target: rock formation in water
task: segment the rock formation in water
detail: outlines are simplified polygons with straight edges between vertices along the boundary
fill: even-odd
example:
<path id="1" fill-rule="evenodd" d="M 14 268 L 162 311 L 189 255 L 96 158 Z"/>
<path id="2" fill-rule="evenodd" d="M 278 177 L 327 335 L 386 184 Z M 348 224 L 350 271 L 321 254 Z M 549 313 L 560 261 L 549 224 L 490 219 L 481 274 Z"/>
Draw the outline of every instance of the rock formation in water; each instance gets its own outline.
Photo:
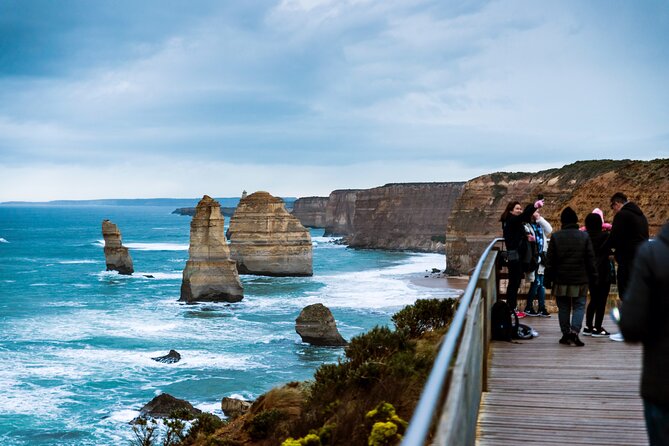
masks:
<path id="1" fill-rule="evenodd" d="M 354 231 L 354 225 L 353 221 L 356 207 L 356 197 L 359 190 L 355 189 L 350 189 L 346 190 L 335 190 L 329 195 L 326 207 L 325 228 L 324 236 L 333 236 L 337 237 L 352 234 Z"/>
<path id="2" fill-rule="evenodd" d="M 464 182 L 438 183 L 414 183 L 390 184 L 376 188 L 358 191 L 356 195 L 352 234 L 345 239 L 350 247 L 397 250 L 407 250 L 429 252 L 444 252 L 444 234 L 451 210 L 463 190 Z"/>
<path id="3" fill-rule="evenodd" d="M 660 159 L 652 161 L 609 160 L 581 161 L 555 169 L 531 173 L 513 173 L 501 172 L 484 175 L 468 181 L 450 216 L 446 233 L 446 251 L 449 270 L 466 273 L 475 266 L 483 250 L 494 237 L 503 237 L 499 218 L 508 202 L 516 199 L 524 204 L 535 201 L 539 193 L 544 195 L 545 205 L 540 212 L 552 225 L 555 231 L 560 229 L 559 214 L 568 205 L 577 212 L 581 225 L 586 215 L 596 208 L 604 209 L 606 222 L 612 222 L 614 216 L 609 207 L 611 195 L 618 191 L 625 193 L 630 200 L 638 203 L 648 219 L 651 237 L 669 217 L 669 201 L 666 194 L 669 189 L 669 159 Z"/>
<path id="4" fill-rule="evenodd" d="M 180 361 L 181 357 L 181 355 L 175 350 L 170 350 L 167 355 L 156 357 L 151 358 L 152 360 L 163 363 L 170 364 L 176 363 Z"/>
<path id="5" fill-rule="evenodd" d="M 348 344 L 337 330 L 336 323 L 331 311 L 321 303 L 317 303 L 304 308 L 296 320 L 296 331 L 301 337 L 303 342 L 319 346 L 340 346 Z"/>
<path id="6" fill-rule="evenodd" d="M 202 412 L 202 411 L 192 406 L 188 401 L 176 398 L 168 394 L 164 393 L 155 397 L 151 401 L 141 408 L 139 418 L 169 418 L 174 411 L 187 411 L 188 415 L 188 419 L 192 419 Z"/>
<path id="7" fill-rule="evenodd" d="M 121 274 L 130 275 L 134 272 L 133 263 L 127 247 L 122 246 L 121 234 L 116 224 L 108 220 L 103 220 L 102 225 L 102 232 L 105 243 L 104 248 L 104 252 L 106 263 L 106 271 L 117 271 Z"/>
<path id="8" fill-rule="evenodd" d="M 231 418 L 235 418 L 249 411 L 252 405 L 251 402 L 229 397 L 223 397 L 221 403 L 221 408 L 223 412 L 227 417 Z"/>
<path id="9" fill-rule="evenodd" d="M 296 217 L 303 226 L 314 228 L 324 228 L 326 223 L 326 209 L 328 202 L 328 197 L 304 197 L 296 200 L 293 205 L 292 215 Z"/>
<path id="10" fill-rule="evenodd" d="M 224 218 L 221 214 L 219 202 L 205 195 L 196 207 L 196 212 L 191 222 L 189 256 L 183 275 L 180 300 L 189 303 L 204 301 L 213 302 L 237 302 L 243 299 L 243 290 L 236 267 L 235 261 L 230 258 L 230 251 L 226 241 L 224 229 Z"/>
<path id="11" fill-rule="evenodd" d="M 296 218 L 287 212 L 281 199 L 273 196 L 266 192 L 255 192 L 240 201 L 229 227 L 230 249 L 232 258 L 237 261 L 239 273 L 274 276 L 309 276 L 313 275 L 312 258 L 312 245 L 310 233 Z"/>

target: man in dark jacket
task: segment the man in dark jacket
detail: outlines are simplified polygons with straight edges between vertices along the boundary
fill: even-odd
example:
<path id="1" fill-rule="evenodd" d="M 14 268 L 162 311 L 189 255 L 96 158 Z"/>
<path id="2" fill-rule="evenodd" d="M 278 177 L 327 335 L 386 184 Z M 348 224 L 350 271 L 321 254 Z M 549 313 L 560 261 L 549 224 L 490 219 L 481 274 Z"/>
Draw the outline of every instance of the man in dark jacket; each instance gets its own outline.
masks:
<path id="1" fill-rule="evenodd" d="M 578 337 L 583 319 L 589 283 L 596 283 L 598 277 L 595 265 L 595 257 L 591 240 L 587 233 L 579 230 L 577 213 L 571 208 L 567 206 L 562 212 L 560 218 L 562 229 L 551 236 L 546 261 L 545 281 L 552 282 L 552 292 L 556 297 L 556 301 L 558 308 L 558 319 L 563 337 L 559 340 L 560 344 L 581 346 L 585 345 Z"/>
<path id="2" fill-rule="evenodd" d="M 669 445 L 669 382 L 666 375 L 669 370 L 669 222 L 662 229 L 657 239 L 643 244 L 638 249 L 632 271 L 628 294 L 622 305 L 620 327 L 626 341 L 643 342 L 643 368 L 641 382 L 641 395 L 644 401 L 644 408 L 647 428 L 651 445 Z"/>
<path id="3" fill-rule="evenodd" d="M 639 207 L 635 203 L 627 201 L 627 196 L 621 192 L 617 192 L 611 198 L 611 207 L 616 213 L 613 220 L 611 233 L 608 241 L 606 247 L 615 249 L 615 258 L 618 265 L 617 283 L 620 298 L 623 300 L 627 297 L 627 287 L 636 251 L 639 245 L 648 240 L 649 236 L 648 222 L 645 216 Z"/>

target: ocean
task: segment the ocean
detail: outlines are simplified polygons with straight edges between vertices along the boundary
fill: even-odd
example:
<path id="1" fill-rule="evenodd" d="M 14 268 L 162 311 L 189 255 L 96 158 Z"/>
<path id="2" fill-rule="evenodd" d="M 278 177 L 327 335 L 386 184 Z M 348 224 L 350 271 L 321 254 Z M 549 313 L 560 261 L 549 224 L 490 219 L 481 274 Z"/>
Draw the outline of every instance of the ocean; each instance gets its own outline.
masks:
<path id="1" fill-rule="evenodd" d="M 310 379 L 320 364 L 338 361 L 344 349 L 304 345 L 295 330 L 295 319 L 305 305 L 321 302 L 332 310 L 340 332 L 347 340 L 377 325 L 391 325 L 390 315 L 419 298 L 456 296 L 459 290 L 420 286 L 409 280 L 434 268 L 444 269 L 444 255 L 349 249 L 323 236 L 323 230 L 312 230 L 314 275 L 307 278 L 241 276 L 245 297 L 240 303 L 189 305 L 178 303 L 182 271 L 188 256 L 190 218 L 171 214 L 173 206 L 0 206 L 0 416 L 0 445 L 128 445 L 133 431 L 128 422 L 137 416 L 140 408 L 161 392 L 187 400 L 198 408 L 221 416 L 220 401 L 224 395 L 251 400 L 279 384 Z M 101 222 L 108 218 L 120 227 L 124 245 L 130 249 L 136 273 L 129 277 L 105 271 Z M 183 356 L 177 364 L 162 364 L 150 358 L 167 354 L 172 348 Z"/>

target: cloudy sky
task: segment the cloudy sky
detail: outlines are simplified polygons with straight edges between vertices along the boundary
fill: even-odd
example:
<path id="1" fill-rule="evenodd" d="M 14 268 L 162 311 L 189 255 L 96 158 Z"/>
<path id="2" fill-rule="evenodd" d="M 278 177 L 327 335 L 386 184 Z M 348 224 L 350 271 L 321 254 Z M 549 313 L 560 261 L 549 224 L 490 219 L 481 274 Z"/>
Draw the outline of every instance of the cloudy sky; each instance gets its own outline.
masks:
<path id="1" fill-rule="evenodd" d="M 616 0 L 497 1 L 415 0 L 210 0 L 1 0 L 0 5 L 0 201 L 148 197 L 239 196 L 242 190 L 265 190 L 281 196 L 327 195 L 333 189 L 374 187 L 388 182 L 459 181 L 492 171 L 535 171 L 586 159 L 649 159 L 669 157 L 669 3 L 665 0 L 628 1 Z"/>

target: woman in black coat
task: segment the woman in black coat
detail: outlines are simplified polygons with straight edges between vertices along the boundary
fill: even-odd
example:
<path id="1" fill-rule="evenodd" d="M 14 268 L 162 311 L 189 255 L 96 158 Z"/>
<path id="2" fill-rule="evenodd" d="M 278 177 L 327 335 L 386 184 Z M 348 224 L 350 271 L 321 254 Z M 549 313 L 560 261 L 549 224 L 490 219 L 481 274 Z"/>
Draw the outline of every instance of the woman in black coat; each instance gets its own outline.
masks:
<path id="1" fill-rule="evenodd" d="M 611 264 L 609 257 L 612 251 L 604 246 L 609 237 L 609 233 L 603 231 L 603 221 L 600 215 L 595 213 L 590 213 L 585 220 L 585 227 L 592 243 L 595 256 L 595 263 L 598 275 L 598 279 L 595 283 L 591 283 L 589 288 L 590 294 L 590 301 L 586 310 L 586 325 L 583 331 L 583 335 L 591 335 L 594 337 L 607 337 L 611 334 L 601 326 L 604 317 L 606 304 L 610 289 L 611 283 Z"/>
<path id="2" fill-rule="evenodd" d="M 560 218 L 562 229 L 552 235 L 547 253 L 545 277 L 545 282 L 552 283 L 552 292 L 556 297 L 559 323 L 563 335 L 559 342 L 560 344 L 581 346 L 585 345 L 578 337 L 584 316 L 587 293 L 589 283 L 595 283 L 597 279 L 592 243 L 587 233 L 579 230 L 577 215 L 572 208 L 568 207 L 562 211 Z"/>
<path id="3" fill-rule="evenodd" d="M 527 237 L 524 227 L 524 223 L 529 222 L 535 210 L 543 206 L 543 200 L 538 200 L 533 204 L 527 205 L 524 210 L 518 201 L 513 201 L 508 204 L 504 212 L 500 218 L 502 225 L 506 248 L 508 253 L 508 274 L 507 297 L 507 304 L 512 310 L 516 311 L 518 290 L 522 279 L 523 273 L 520 256 L 519 249 L 524 238 Z"/>

